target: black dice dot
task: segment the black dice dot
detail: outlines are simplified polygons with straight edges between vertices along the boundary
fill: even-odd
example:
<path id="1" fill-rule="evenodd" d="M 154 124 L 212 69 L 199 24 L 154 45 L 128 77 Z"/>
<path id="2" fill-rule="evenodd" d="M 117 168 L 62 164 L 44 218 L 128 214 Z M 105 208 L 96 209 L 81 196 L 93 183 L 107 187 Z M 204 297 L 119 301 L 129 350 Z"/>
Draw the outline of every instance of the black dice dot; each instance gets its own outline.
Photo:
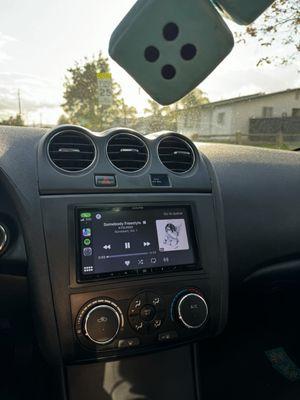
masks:
<path id="1" fill-rule="evenodd" d="M 181 49 L 181 56 L 183 59 L 188 61 L 193 59 L 196 55 L 197 53 L 197 49 L 195 45 L 191 44 L 185 44 Z"/>
<path id="2" fill-rule="evenodd" d="M 145 50 L 144 54 L 145 58 L 148 62 L 156 62 L 158 59 L 160 55 L 160 53 L 158 49 L 154 46 L 148 46 Z"/>
<path id="3" fill-rule="evenodd" d="M 163 35 L 166 41 L 172 41 L 174 40 L 178 37 L 179 33 L 179 28 L 177 24 L 172 22 L 166 24 L 163 29 Z"/>
<path id="4" fill-rule="evenodd" d="M 163 67 L 161 72 L 164 79 L 169 80 L 173 79 L 174 78 L 176 74 L 176 70 L 174 66 L 169 64 L 168 64 L 164 66 Z"/>

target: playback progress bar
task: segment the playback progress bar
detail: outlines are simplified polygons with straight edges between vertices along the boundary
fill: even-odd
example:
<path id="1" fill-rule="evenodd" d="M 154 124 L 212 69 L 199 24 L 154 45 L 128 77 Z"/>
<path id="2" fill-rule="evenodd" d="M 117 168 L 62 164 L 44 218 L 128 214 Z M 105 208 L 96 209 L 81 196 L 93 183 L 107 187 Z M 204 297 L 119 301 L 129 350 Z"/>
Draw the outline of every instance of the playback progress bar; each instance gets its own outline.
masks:
<path id="1" fill-rule="evenodd" d="M 134 256 L 143 256 L 151 254 L 148 252 L 142 252 L 140 253 L 130 253 L 115 255 L 109 255 L 105 256 L 106 259 L 115 258 L 131 257 Z"/>

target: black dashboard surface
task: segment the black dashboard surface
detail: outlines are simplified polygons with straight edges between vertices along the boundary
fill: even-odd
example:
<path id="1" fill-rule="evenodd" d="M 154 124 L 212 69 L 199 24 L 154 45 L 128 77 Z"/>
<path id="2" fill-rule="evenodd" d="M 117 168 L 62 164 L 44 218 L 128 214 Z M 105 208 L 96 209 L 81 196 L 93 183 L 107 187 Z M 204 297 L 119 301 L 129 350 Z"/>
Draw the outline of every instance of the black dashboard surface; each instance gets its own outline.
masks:
<path id="1" fill-rule="evenodd" d="M 233 285 L 238 285 L 250 274 L 261 268 L 284 261 L 298 260 L 300 256 L 300 247 L 299 243 L 300 231 L 300 154 L 292 152 L 231 145 L 196 143 L 198 150 L 206 156 L 216 172 L 223 199 L 230 280 Z M 41 280 L 45 274 L 45 291 L 50 290 L 46 275 L 48 274 L 45 257 L 38 185 L 37 158 L 37 150 L 40 140 L 47 130 L 26 128 L 0 127 L 0 183 L 1 193 L 7 192 L 14 206 L 23 231 L 30 268 L 33 272 L 33 286 L 38 273 Z M 6 196 L 1 196 L 1 210 L 5 209 Z M 38 234 L 41 238 L 37 247 L 35 238 Z M 45 306 L 49 300 L 45 299 Z"/>
<path id="2" fill-rule="evenodd" d="M 283 267 L 299 270 L 300 245 L 299 241 L 300 227 L 300 156 L 297 152 L 274 150 L 242 146 L 213 144 L 215 145 L 198 144 L 198 149 L 206 155 L 214 166 L 220 184 L 223 201 L 229 267 L 231 284 L 236 285 L 242 283 L 244 279 L 258 270 L 279 264 Z"/>

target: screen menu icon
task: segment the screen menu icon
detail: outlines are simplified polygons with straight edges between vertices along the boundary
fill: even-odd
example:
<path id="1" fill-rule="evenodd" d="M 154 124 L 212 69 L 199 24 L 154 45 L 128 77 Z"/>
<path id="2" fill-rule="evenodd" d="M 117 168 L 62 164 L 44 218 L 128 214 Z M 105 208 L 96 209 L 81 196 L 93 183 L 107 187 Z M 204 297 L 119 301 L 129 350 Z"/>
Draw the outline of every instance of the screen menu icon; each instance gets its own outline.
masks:
<path id="1" fill-rule="evenodd" d="M 83 228 L 82 231 L 82 235 L 85 237 L 90 237 L 91 235 L 91 229 L 89 228 Z"/>

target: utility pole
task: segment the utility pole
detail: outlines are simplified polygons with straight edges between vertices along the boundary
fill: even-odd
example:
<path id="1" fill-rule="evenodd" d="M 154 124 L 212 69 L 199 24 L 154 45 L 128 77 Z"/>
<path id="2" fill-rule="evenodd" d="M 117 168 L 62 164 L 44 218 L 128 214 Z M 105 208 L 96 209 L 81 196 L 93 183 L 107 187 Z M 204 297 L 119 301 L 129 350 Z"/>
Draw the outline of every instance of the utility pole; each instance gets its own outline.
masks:
<path id="1" fill-rule="evenodd" d="M 22 111 L 21 100 L 20 89 L 18 89 L 18 105 L 19 113 L 20 117 L 22 115 Z"/>
<path id="2" fill-rule="evenodd" d="M 123 106 L 124 120 L 124 126 L 127 127 L 127 111 L 125 102 L 123 102 Z"/>
<path id="3" fill-rule="evenodd" d="M 176 131 L 178 131 L 178 108 L 179 110 L 178 105 L 178 100 L 175 104 L 175 117 Z"/>

